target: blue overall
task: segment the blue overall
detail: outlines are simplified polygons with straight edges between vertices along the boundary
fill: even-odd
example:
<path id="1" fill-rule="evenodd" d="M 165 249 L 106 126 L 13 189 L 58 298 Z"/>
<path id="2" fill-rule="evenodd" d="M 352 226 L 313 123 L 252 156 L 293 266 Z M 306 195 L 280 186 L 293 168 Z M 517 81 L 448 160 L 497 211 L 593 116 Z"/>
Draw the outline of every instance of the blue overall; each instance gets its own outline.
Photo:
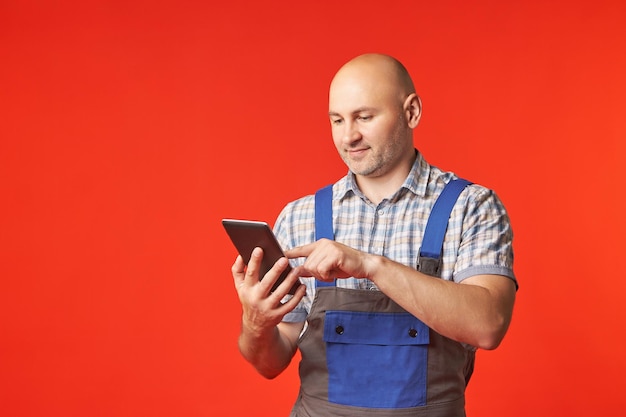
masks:
<path id="1" fill-rule="evenodd" d="M 290 417 L 366 416 L 387 417 L 449 417 L 464 416 L 464 391 L 473 369 L 474 353 L 462 345 L 435 332 L 380 291 L 346 289 L 336 287 L 334 282 L 328 283 L 317 281 L 315 297 L 307 321 L 307 328 L 298 342 L 302 358 L 300 365 L 301 390 Z M 470 182 L 460 179 L 449 182 L 433 206 L 426 228 L 419 254 L 418 270 L 431 276 L 439 276 L 442 246 L 450 213 L 459 195 Z M 332 185 L 316 192 L 315 211 L 316 238 L 334 239 L 332 219 Z"/>

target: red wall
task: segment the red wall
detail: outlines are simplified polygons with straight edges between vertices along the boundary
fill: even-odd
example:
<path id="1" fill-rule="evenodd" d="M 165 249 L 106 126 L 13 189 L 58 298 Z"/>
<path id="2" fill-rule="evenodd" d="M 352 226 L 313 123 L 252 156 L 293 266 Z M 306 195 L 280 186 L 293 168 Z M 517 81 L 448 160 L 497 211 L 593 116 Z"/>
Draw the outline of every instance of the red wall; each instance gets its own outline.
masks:
<path id="1" fill-rule="evenodd" d="M 240 310 L 229 272 L 235 253 L 218 221 L 225 216 L 273 221 L 285 203 L 338 178 L 346 172 L 332 145 L 327 118 L 327 86 L 335 70 L 345 61 L 362 52 L 379 51 L 397 56 L 411 70 L 425 110 L 414 140 L 430 162 L 497 190 L 510 212 L 516 234 L 516 270 L 521 285 L 511 330 L 499 350 L 479 353 L 476 374 L 468 390 L 468 412 L 475 416 L 589 415 L 618 416 L 624 412 L 625 364 L 624 198 L 626 123 L 626 3 L 621 0 L 567 1 L 339 1 L 333 2 L 69 1 L 63 2 L 5 1 L 0 6 L 0 414 L 8 416 L 286 416 L 297 391 L 296 363 L 278 379 L 265 382 L 240 358 L 236 347 Z"/>

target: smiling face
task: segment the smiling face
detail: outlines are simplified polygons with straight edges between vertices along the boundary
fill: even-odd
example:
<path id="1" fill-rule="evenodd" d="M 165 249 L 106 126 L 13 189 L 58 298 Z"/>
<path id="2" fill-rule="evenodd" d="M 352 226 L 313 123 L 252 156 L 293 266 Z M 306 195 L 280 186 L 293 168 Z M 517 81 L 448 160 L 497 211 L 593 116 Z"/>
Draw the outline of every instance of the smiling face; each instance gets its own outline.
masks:
<path id="1" fill-rule="evenodd" d="M 357 58 L 342 67 L 331 83 L 329 95 L 329 114 L 332 130 L 333 141 L 340 155 L 351 171 L 359 178 L 377 178 L 399 176 L 404 180 L 415 157 L 412 134 L 412 129 L 417 125 L 420 110 L 419 99 L 415 94 L 408 75 L 403 80 L 402 67 L 398 68 L 399 63 L 386 56 L 374 55 L 365 55 Z"/>

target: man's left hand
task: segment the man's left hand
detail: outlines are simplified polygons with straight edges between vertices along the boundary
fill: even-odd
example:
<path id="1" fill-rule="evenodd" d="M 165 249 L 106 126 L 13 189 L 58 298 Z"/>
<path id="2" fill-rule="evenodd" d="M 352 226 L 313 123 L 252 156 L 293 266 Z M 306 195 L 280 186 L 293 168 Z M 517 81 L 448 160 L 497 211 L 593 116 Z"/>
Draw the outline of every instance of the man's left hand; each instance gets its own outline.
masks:
<path id="1" fill-rule="evenodd" d="M 322 281 L 331 281 L 336 278 L 347 278 L 351 277 L 360 278 L 368 278 L 371 272 L 368 268 L 372 266 L 372 255 L 353 249 L 345 245 L 326 239 L 321 239 L 313 243 L 293 248 L 285 252 L 285 257 L 290 258 L 307 257 L 298 275 L 304 277 L 313 277 Z"/>

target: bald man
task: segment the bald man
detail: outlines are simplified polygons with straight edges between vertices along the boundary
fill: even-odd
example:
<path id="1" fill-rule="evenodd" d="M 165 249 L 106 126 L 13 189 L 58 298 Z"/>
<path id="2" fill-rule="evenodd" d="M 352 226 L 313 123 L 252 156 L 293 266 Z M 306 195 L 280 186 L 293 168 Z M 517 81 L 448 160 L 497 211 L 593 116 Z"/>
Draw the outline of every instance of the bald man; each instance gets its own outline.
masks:
<path id="1" fill-rule="evenodd" d="M 427 267 L 419 247 L 427 245 L 425 231 L 431 210 L 447 185 L 461 183 L 455 175 L 428 164 L 413 143 L 413 132 L 421 117 L 421 103 L 407 70 L 398 60 L 384 54 L 366 54 L 349 61 L 337 72 L 329 88 L 329 115 L 334 145 L 350 171 L 328 189 L 326 201 L 319 195 L 309 195 L 288 204 L 278 217 L 274 230 L 294 268 L 289 277 L 273 292 L 269 291 L 289 262 L 284 257 L 263 277 L 258 276 L 263 252 L 256 248 L 247 267 L 239 256 L 231 269 L 243 311 L 239 348 L 243 356 L 266 378 L 277 377 L 289 364 L 297 350 L 301 351 L 300 377 L 302 387 L 290 416 L 465 416 L 465 388 L 473 370 L 476 349 L 495 349 L 504 337 L 510 323 L 517 285 L 513 270 L 512 232 L 507 214 L 496 194 L 482 186 L 463 183 L 452 202 L 441 250 L 433 268 Z M 301 283 L 294 296 L 286 294 L 299 279 Z M 325 221 L 331 233 L 320 234 Z"/>

